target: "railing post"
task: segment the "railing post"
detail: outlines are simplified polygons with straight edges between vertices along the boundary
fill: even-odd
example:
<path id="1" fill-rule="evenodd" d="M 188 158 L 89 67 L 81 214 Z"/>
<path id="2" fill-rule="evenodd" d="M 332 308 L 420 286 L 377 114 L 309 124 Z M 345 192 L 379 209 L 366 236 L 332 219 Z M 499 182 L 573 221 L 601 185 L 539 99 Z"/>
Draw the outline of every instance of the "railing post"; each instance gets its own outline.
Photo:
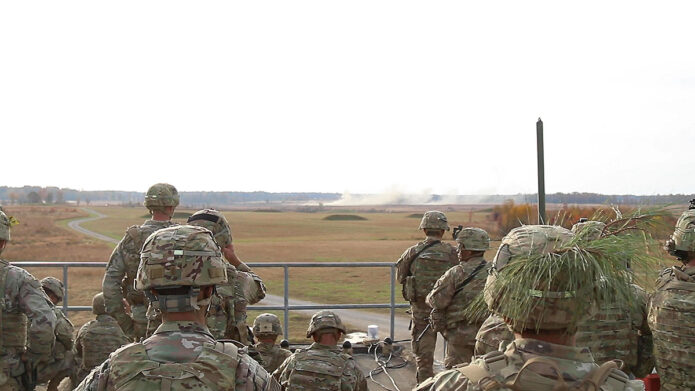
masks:
<path id="1" fill-rule="evenodd" d="M 390 302 L 391 306 L 390 311 L 390 336 L 391 340 L 394 340 L 395 318 L 395 264 L 390 267 L 390 278 L 391 282 L 390 291 Z"/>
<path id="2" fill-rule="evenodd" d="M 289 339 L 289 269 L 288 265 L 283 265 L 284 275 L 284 333 L 285 339 Z"/>
<path id="3" fill-rule="evenodd" d="M 68 269 L 67 265 L 62 267 L 63 271 L 63 283 L 64 287 L 63 298 L 63 311 L 66 317 L 67 315 L 68 317 L 68 305 L 69 307 L 68 300 Z"/>

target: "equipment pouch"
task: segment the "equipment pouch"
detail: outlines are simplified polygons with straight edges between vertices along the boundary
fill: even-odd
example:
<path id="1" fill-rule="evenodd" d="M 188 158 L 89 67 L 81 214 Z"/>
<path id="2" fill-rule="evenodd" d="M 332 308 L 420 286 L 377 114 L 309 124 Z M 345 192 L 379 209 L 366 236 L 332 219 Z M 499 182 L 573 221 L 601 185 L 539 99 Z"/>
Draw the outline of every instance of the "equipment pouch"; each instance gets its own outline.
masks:
<path id="1" fill-rule="evenodd" d="M 416 299 L 416 283 L 415 276 L 407 276 L 405 282 L 403 286 L 403 295 L 405 299 L 411 302 L 415 301 Z"/>
<path id="2" fill-rule="evenodd" d="M 447 323 L 446 320 L 446 315 L 444 311 L 436 310 L 438 309 L 433 309 L 430 314 L 430 322 L 433 330 L 437 332 L 443 332 L 446 328 Z"/>

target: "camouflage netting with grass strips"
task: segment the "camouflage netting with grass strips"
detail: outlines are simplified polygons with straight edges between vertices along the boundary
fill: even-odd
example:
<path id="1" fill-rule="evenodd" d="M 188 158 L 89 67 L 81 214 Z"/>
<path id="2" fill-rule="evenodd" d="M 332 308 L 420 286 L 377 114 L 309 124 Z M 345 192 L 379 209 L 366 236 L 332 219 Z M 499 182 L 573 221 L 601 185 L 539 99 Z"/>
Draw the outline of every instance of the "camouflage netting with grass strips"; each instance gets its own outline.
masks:
<path id="1" fill-rule="evenodd" d="M 587 240 L 588 232 L 580 231 L 575 235 L 568 230 L 558 226 L 522 226 L 511 231 L 503 240 L 495 260 L 484 292 L 486 307 L 482 294 L 468 310 L 470 316 L 477 318 L 486 316 L 488 308 L 507 319 L 514 330 L 565 330 L 569 333 L 574 333 L 579 322 L 592 315 L 597 308 L 609 304 L 627 307 L 636 302 L 630 285 L 634 279 L 633 270 L 639 270 L 641 275 L 655 275 L 661 257 L 660 246 L 649 234 L 660 225 L 666 212 L 662 209 L 650 210 L 637 210 L 624 217 L 616 208 L 614 217 L 608 219 L 601 215 L 594 216 L 595 220 L 604 221 L 606 225 L 600 237 L 594 240 Z"/>

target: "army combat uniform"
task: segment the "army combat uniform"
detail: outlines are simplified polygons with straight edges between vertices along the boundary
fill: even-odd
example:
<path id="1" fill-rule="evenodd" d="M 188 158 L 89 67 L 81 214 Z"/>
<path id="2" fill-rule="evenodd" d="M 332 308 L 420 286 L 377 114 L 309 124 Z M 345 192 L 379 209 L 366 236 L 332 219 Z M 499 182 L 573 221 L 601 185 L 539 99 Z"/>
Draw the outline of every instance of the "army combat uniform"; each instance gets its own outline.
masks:
<path id="1" fill-rule="evenodd" d="M 141 226 L 132 226 L 127 229 L 125 235 L 113 251 L 106 269 L 102 285 L 107 312 L 116 319 L 124 332 L 132 339 L 138 340 L 148 335 L 160 324 L 162 318 L 154 311 L 148 312 L 149 302 L 143 292 L 134 289 L 133 284 L 140 261 L 140 252 L 146 239 L 154 232 L 161 229 L 177 225 L 169 220 L 165 221 L 151 220 L 145 221 Z M 152 214 L 156 211 L 162 212 L 168 207 L 176 207 L 179 203 L 179 194 L 174 186 L 164 183 L 159 183 L 150 187 L 145 197 L 144 205 Z M 130 306 L 131 316 L 126 313 L 123 303 L 124 297 Z"/>
<path id="2" fill-rule="evenodd" d="M 678 258 L 684 265 L 665 269 L 659 275 L 649 306 L 648 323 L 653 335 L 654 352 L 657 373 L 660 375 L 661 389 L 666 391 L 695 389 L 695 330 L 693 326 L 695 322 L 695 269 L 693 265 L 695 246 L 695 207 L 692 200 L 689 210 L 682 213 L 676 224 L 675 230 L 666 244 L 665 249 L 672 255 Z"/>
<path id="3" fill-rule="evenodd" d="M 491 352 L 500 350 L 500 347 L 504 348 L 509 343 L 514 340 L 514 335 L 505 322 L 500 316 L 491 313 L 483 323 L 475 336 L 475 345 L 474 356 L 481 356 Z"/>
<path id="4" fill-rule="evenodd" d="M 266 293 L 266 288 L 259 276 L 252 272 L 250 268 L 242 263 L 239 268 L 227 263 L 228 282 L 218 285 L 217 290 L 217 295 L 213 296 L 209 312 L 207 316 L 207 324 L 216 339 L 234 339 L 248 346 L 249 342 L 247 327 L 247 306 L 255 304 L 264 298 Z"/>
<path id="5" fill-rule="evenodd" d="M 315 342 L 307 349 L 296 352 L 287 359 L 283 363 L 272 375 L 279 381 L 283 389 L 292 391 L 299 390 L 316 390 L 321 389 L 339 391 L 368 391 L 365 377 L 351 356 L 342 352 L 342 350 L 336 346 L 323 345 Z"/>
<path id="6" fill-rule="evenodd" d="M 111 355 L 109 359 L 96 369 L 75 389 L 77 390 L 161 390 L 168 386 L 173 390 L 225 390 L 252 391 L 279 390 L 279 386 L 259 364 L 234 345 L 230 343 L 216 342 L 205 326 L 192 322 L 178 321 L 162 323 L 152 336 L 141 343 L 134 343 L 121 348 Z"/>
<path id="7" fill-rule="evenodd" d="M 551 390 L 563 382 L 567 385 L 580 382 L 586 379 L 605 378 L 600 384 L 600 391 L 636 390 L 645 390 L 642 381 L 630 381 L 627 375 L 616 369 L 608 367 L 600 368 L 594 361 L 588 348 L 560 345 L 537 340 L 520 338 L 509 344 L 505 352 L 496 351 L 477 358 L 469 365 L 443 372 L 419 385 L 416 390 L 440 391 L 451 390 L 481 391 L 486 390 L 526 390 L 530 391 Z M 504 384 L 514 382 L 517 388 L 511 388 Z"/>
<path id="8" fill-rule="evenodd" d="M 73 338 L 74 326 L 70 321 L 56 305 L 52 307 L 56 316 L 57 322 L 55 330 L 56 342 L 49 361 L 38 366 L 38 383 L 49 382 L 48 390 L 55 390 L 62 379 L 71 375 L 74 363 L 72 350 L 74 341 Z"/>
<path id="9" fill-rule="evenodd" d="M 131 341 L 123 332 L 115 319 L 109 315 L 105 313 L 103 301 L 103 294 L 99 293 L 93 300 L 93 311 L 96 315 L 96 319 L 88 322 L 81 327 L 77 335 L 75 342 L 75 353 L 78 359 L 76 361 L 80 364 L 76 371 L 75 379 L 72 384 L 79 384 L 89 373 L 93 369 L 105 361 L 109 356 L 113 352 L 122 346 L 127 344 Z"/>
<path id="10" fill-rule="evenodd" d="M 584 250 L 575 242 L 571 231 L 555 226 L 524 226 L 512 230 L 503 240 L 491 268 L 484 291 L 484 299 L 490 310 L 508 321 L 511 329 L 518 333 L 527 333 L 538 338 L 518 338 L 511 342 L 504 352 L 494 351 L 476 359 L 470 364 L 442 372 L 420 384 L 416 389 L 433 391 L 466 390 L 474 391 L 510 390 L 523 391 L 568 390 L 644 390 L 642 381 L 633 381 L 624 373 L 617 369 L 618 364 L 611 361 L 600 366 L 595 363 L 589 348 L 572 346 L 571 337 L 579 320 L 587 318 L 593 312 L 596 290 L 589 287 L 581 295 L 566 288 L 590 285 L 592 276 L 599 268 L 596 262 L 586 262 L 575 254 Z M 605 280 L 623 286 L 628 284 L 626 274 L 617 268 Z M 600 260 L 615 265 L 623 260 L 620 254 L 605 252 Z M 585 281 L 568 282 L 563 275 L 575 274 L 580 270 L 586 270 Z M 551 343 L 542 339 L 555 338 L 564 332 L 568 333 L 567 344 Z M 549 265 L 554 268 L 547 272 L 538 272 L 540 265 Z"/>
<path id="11" fill-rule="evenodd" d="M 107 312 L 116 319 L 126 335 L 133 339 L 139 339 L 146 336 L 148 329 L 148 320 L 150 321 L 150 330 L 155 328 L 161 320 L 154 317 L 147 318 L 147 311 L 149 302 L 142 292 L 136 291 L 133 287 L 133 283 L 140 260 L 140 250 L 146 238 L 155 231 L 175 225 L 172 221 L 162 221 L 148 220 L 139 226 L 131 226 L 113 251 L 106 269 L 102 286 Z M 124 297 L 130 305 L 132 318 L 126 314 L 122 301 Z"/>
<path id="12" fill-rule="evenodd" d="M 396 265 L 398 282 L 403 285 L 403 298 L 410 302 L 412 327 L 411 331 L 412 349 L 415 356 L 417 369 L 417 378 L 419 382 L 433 375 L 433 364 L 437 333 L 428 327 L 430 313 L 432 309 L 424 300 L 432 289 L 435 283 L 447 270 L 456 265 L 458 261 L 455 248 L 449 244 L 428 236 L 425 240 L 407 249 L 398 260 Z M 430 229 L 449 230 L 448 223 L 444 214 L 436 211 L 425 212 L 419 229 Z"/>
<path id="13" fill-rule="evenodd" d="M 266 293 L 266 288 L 260 277 L 253 272 L 247 265 L 239 260 L 240 264 L 237 266 L 227 263 L 227 282 L 218 284 L 216 294 L 212 299 L 206 321 L 209 329 L 216 339 L 231 339 L 241 342 L 245 345 L 249 345 L 250 343 L 246 321 L 247 317 L 247 306 L 255 304 L 264 298 Z M 195 226 L 199 226 L 209 229 L 213 234 L 216 242 L 226 255 L 225 250 L 231 247 L 233 240 L 230 226 L 224 215 L 215 209 L 205 209 L 196 212 L 188 218 L 188 223 Z"/>
<path id="14" fill-rule="evenodd" d="M 633 374 L 636 378 L 641 378 L 651 373 L 654 366 L 652 350 L 652 333 L 647 324 L 647 293 L 638 286 L 633 284 L 634 296 L 637 300 L 628 309 L 612 305 L 602 306 L 596 315 L 592 316 L 588 321 L 579 324 L 576 339 L 576 345 L 589 347 L 596 363 L 603 363 L 617 358 L 624 362 L 624 371 Z"/>
<path id="15" fill-rule="evenodd" d="M 269 373 L 273 373 L 292 353 L 288 350 L 276 345 L 274 342 L 277 340 L 278 336 L 283 334 L 283 330 L 279 319 L 276 315 L 269 313 L 263 313 L 256 317 L 254 321 L 252 330 L 254 335 L 258 340 L 254 347 L 261 357 L 263 362 L 263 366 Z M 266 341 L 272 340 L 273 342 Z"/>
<path id="16" fill-rule="evenodd" d="M 0 259 L 0 326 L 0 390 L 5 391 L 19 390 L 27 385 L 22 383 L 22 377 L 29 365 L 36 366 L 39 362 L 44 361 L 50 354 L 55 342 L 54 329 L 57 321 L 49 300 L 42 288 L 40 282 L 25 270 L 11 265 L 6 261 Z M 8 217 L 4 212 L 0 210 L 0 239 L 6 247 L 11 238 L 10 231 L 11 224 L 17 221 Z M 21 359 L 23 354 L 29 360 L 25 363 Z M 0 247 L 1 254 L 5 247 Z"/>
<path id="17" fill-rule="evenodd" d="M 153 306 L 159 308 L 164 316 L 175 315 L 190 320 L 166 321 L 160 325 L 150 338 L 119 348 L 100 366 L 91 372 L 76 389 L 81 390 L 225 390 L 253 391 L 279 390 L 279 385 L 263 368 L 232 342 L 216 342 L 205 325 L 197 322 L 202 312 L 206 310 L 214 286 L 227 281 L 225 264 L 219 247 L 208 229 L 196 226 L 184 225 L 161 229 L 148 238 L 142 248 L 141 261 L 136 278 L 136 289 L 146 292 Z"/>
<path id="18" fill-rule="evenodd" d="M 476 334 L 482 322 L 468 320 L 463 312 L 481 292 L 484 287 L 487 276 L 489 265 L 482 257 L 475 257 L 448 270 L 436 283 L 432 291 L 427 297 L 426 301 L 433 309 L 431 317 L 435 330 L 442 333 L 447 342 L 447 354 L 445 360 L 445 367 L 450 368 L 457 364 L 469 362 L 474 353 L 475 341 Z"/>

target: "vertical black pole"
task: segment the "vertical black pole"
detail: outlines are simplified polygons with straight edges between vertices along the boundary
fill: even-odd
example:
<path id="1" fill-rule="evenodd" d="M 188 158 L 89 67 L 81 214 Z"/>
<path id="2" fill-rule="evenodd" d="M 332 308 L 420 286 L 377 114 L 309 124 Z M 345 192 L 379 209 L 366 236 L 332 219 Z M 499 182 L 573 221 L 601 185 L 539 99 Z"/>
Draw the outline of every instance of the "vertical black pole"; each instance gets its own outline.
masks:
<path id="1" fill-rule="evenodd" d="M 544 159 L 543 136 L 543 123 L 540 116 L 536 124 L 537 136 L 537 148 L 538 170 L 538 214 L 539 224 L 546 224 L 545 190 L 544 171 Z"/>

